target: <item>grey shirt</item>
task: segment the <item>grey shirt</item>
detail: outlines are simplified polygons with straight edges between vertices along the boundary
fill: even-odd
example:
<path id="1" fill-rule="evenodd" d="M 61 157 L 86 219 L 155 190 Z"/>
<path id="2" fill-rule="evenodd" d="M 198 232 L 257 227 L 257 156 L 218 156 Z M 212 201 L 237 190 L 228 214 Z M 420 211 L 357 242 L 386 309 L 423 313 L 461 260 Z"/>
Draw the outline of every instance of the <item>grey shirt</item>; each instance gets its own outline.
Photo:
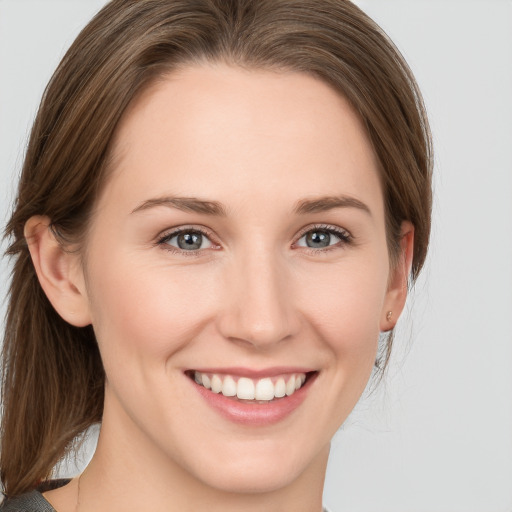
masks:
<path id="1" fill-rule="evenodd" d="M 56 512 L 49 502 L 43 497 L 42 493 L 54 489 L 61 487 L 69 483 L 70 479 L 56 479 L 45 482 L 35 490 L 32 491 L 17 497 L 5 500 L 0 506 L 0 512 Z"/>
<path id="2" fill-rule="evenodd" d="M 39 491 L 35 490 L 18 497 L 7 500 L 0 506 L 0 511 L 5 512 L 56 512 L 54 508 L 50 504 L 42 495 Z"/>

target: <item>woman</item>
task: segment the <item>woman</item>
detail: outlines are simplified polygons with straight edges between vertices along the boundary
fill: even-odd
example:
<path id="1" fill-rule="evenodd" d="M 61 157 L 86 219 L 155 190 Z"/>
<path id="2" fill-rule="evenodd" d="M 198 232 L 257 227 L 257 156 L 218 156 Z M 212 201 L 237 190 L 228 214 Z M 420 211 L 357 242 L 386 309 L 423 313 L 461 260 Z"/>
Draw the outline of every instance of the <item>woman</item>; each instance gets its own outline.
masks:
<path id="1" fill-rule="evenodd" d="M 395 325 L 405 303 L 408 279 L 417 277 L 425 258 L 430 226 L 431 153 L 428 126 L 418 89 L 404 61 L 380 29 L 349 1 L 113 0 L 90 22 L 69 50 L 48 86 L 32 132 L 15 209 L 7 228 L 15 261 L 5 338 L 1 475 L 8 499 L 4 510 L 222 510 L 319 511 L 330 439 L 349 414 L 364 389 L 376 360 L 380 333 L 389 333 L 379 365 L 385 367 Z M 88 469 L 70 482 L 51 482 L 51 470 L 81 432 L 101 421 L 98 447 Z"/>

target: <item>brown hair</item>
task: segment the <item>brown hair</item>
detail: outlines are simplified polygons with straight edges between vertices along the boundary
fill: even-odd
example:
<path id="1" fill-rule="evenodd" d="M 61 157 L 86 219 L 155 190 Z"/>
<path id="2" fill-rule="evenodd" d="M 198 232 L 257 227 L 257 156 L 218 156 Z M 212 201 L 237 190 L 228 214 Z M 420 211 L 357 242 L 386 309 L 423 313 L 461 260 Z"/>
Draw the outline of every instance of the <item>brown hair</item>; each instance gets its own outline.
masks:
<path id="1" fill-rule="evenodd" d="M 204 61 L 223 61 L 244 67 L 299 71 L 317 76 L 345 95 L 362 118 L 379 161 L 386 208 L 387 235 L 391 258 L 397 254 L 402 220 L 410 220 L 415 227 L 412 279 L 416 277 L 425 261 L 430 229 L 432 156 L 429 129 L 419 90 L 405 61 L 380 28 L 348 0 L 113 0 L 85 27 L 62 60 L 46 90 L 32 130 L 13 213 L 5 232 L 12 242 L 7 253 L 14 257 L 3 352 L 2 414 L 0 475 L 7 495 L 15 495 L 31 489 L 50 476 L 53 467 L 70 446 L 74 438 L 102 417 L 104 374 L 92 327 L 76 328 L 65 322 L 53 309 L 38 282 L 24 236 L 24 225 L 32 215 L 46 215 L 52 220 L 52 228 L 64 244 L 81 239 L 105 177 L 113 135 L 126 108 L 140 92 L 159 77 L 185 64 Z"/>

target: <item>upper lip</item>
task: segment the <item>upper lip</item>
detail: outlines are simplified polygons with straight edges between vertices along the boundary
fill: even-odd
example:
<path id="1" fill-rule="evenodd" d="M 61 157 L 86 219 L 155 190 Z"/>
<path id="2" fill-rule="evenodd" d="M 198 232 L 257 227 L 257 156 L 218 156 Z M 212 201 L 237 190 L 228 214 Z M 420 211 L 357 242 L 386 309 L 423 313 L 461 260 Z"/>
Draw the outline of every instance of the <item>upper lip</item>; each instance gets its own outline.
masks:
<path id="1" fill-rule="evenodd" d="M 223 374 L 242 377 L 246 377 L 254 379 L 259 379 L 267 377 L 271 377 L 288 374 L 307 373 L 316 371 L 315 369 L 310 367 L 290 366 L 278 366 L 261 369 L 254 369 L 243 367 L 197 367 L 189 369 L 188 371 L 197 371 L 201 373 L 214 374 Z"/>

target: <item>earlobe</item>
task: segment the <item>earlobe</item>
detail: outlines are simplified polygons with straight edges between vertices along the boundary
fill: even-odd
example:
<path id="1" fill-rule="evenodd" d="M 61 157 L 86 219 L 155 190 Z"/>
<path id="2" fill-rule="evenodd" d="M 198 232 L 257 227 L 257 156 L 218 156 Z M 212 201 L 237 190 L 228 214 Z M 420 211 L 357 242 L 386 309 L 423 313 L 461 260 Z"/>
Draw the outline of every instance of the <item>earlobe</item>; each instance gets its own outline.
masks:
<path id="1" fill-rule="evenodd" d="M 77 254 L 66 250 L 56 237 L 51 227 L 51 222 L 49 218 L 44 216 L 33 216 L 26 222 L 24 232 L 33 264 L 37 274 L 40 284 L 49 300 L 60 316 L 69 323 L 79 328 L 91 324 L 88 298 L 86 292 L 84 276 Z"/>
<path id="2" fill-rule="evenodd" d="M 405 305 L 408 289 L 408 282 L 411 271 L 414 249 L 414 227 L 410 221 L 403 221 L 401 228 L 400 251 L 396 264 L 391 272 L 385 301 L 381 316 L 381 323 L 380 328 L 381 332 L 391 331 L 394 328 L 401 313 Z"/>

